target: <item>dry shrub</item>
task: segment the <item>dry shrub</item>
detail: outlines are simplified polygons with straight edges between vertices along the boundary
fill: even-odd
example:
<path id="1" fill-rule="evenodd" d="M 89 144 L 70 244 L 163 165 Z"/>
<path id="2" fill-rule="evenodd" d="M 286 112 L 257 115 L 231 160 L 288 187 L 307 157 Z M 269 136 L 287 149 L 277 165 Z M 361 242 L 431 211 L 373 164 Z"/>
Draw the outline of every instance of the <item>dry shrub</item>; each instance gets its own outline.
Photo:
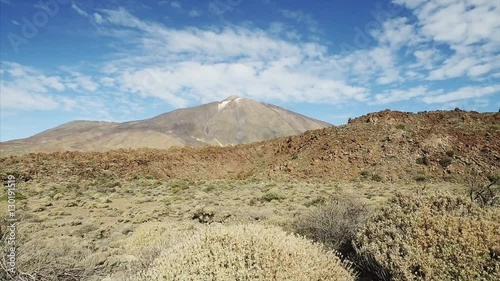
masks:
<path id="1" fill-rule="evenodd" d="M 343 197 L 341 198 L 335 198 L 330 202 L 315 209 L 299 217 L 292 223 L 293 231 L 299 234 L 337 250 L 343 254 L 351 253 L 351 241 L 367 214 L 367 209 L 364 203 L 361 202 L 359 198 Z"/>
<path id="2" fill-rule="evenodd" d="M 167 245 L 164 250 L 148 269 L 141 272 L 128 280 L 272 280 L 355 280 L 348 265 L 340 261 L 334 253 L 325 250 L 320 246 L 300 237 L 288 234 L 276 227 L 269 227 L 258 225 L 238 225 L 232 226 L 210 225 L 208 226 L 200 226 L 197 231 L 181 231 L 176 234 L 176 241 L 171 240 L 171 245 Z"/>
<path id="3" fill-rule="evenodd" d="M 368 222 L 360 230 L 353 241 L 357 253 L 366 260 L 371 261 L 371 265 L 379 266 L 378 270 L 380 279 L 391 280 L 500 280 L 500 225 L 499 221 L 471 201 L 464 198 L 445 195 L 436 195 L 426 196 L 422 198 L 397 195 Z"/>
<path id="4" fill-rule="evenodd" d="M 465 181 L 469 188 L 469 195 L 471 199 L 483 207 L 500 206 L 500 177 L 491 175 L 487 177 L 487 182 L 485 179 L 477 170 L 472 170 L 465 176 Z"/>
<path id="5" fill-rule="evenodd" d="M 131 236 L 127 241 L 127 243 L 125 246 L 127 253 L 134 255 L 139 255 L 143 251 L 145 247 L 156 244 L 165 239 L 169 234 L 168 225 L 157 222 L 151 222 L 142 224 L 134 230 Z"/>
<path id="6" fill-rule="evenodd" d="M 54 280 L 69 281 L 83 280 L 88 277 L 97 273 L 100 269 L 87 267 L 84 262 L 84 258 L 92 253 L 92 250 L 79 243 L 80 241 L 71 238 L 59 237 L 57 238 L 45 238 L 35 239 L 28 241 L 17 241 L 21 245 L 17 248 L 16 255 L 16 268 L 19 270 L 13 275 L 9 275 L 8 280 L 31 281 L 50 281 Z M 1 259 L 1 268 L 0 280 L 2 280 L 3 275 L 7 276 L 5 259 Z M 6 246 L 2 250 L 2 257 L 5 257 Z"/>
<path id="7" fill-rule="evenodd" d="M 126 253 L 136 256 L 141 262 L 142 269 L 147 268 L 158 256 L 164 249 L 173 243 L 178 239 L 177 235 L 182 231 L 186 231 L 194 228 L 195 226 L 189 223 L 176 224 L 170 223 L 151 222 L 143 224 L 135 230 L 131 236 L 127 241 L 125 248 Z"/>

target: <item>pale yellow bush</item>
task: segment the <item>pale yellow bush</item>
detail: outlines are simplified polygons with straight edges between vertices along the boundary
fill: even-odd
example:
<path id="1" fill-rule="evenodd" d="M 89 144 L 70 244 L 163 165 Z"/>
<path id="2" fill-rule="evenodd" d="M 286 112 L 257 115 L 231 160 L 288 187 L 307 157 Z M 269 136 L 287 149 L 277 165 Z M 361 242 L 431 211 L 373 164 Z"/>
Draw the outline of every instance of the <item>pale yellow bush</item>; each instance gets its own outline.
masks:
<path id="1" fill-rule="evenodd" d="M 127 253 L 135 255 L 139 255 L 144 248 L 146 246 L 160 242 L 168 237 L 170 233 L 168 230 L 168 224 L 166 224 L 155 222 L 151 222 L 142 224 L 134 230 L 131 236 L 127 241 L 125 246 Z"/>
<path id="2" fill-rule="evenodd" d="M 138 257 L 142 265 L 146 267 L 167 247 L 168 247 L 177 240 L 180 232 L 194 229 L 196 225 L 189 223 L 169 223 L 151 222 L 143 224 L 134 231 L 124 246 L 125 253 Z"/>
<path id="3" fill-rule="evenodd" d="M 383 273 L 384 279 L 397 280 L 500 280 L 500 223 L 487 213 L 469 200 L 460 197 L 448 196 L 428 196 L 422 198 L 398 195 L 393 199 L 359 231 L 354 240 L 354 245 L 358 254 L 378 266 L 379 273 Z"/>
<path id="4" fill-rule="evenodd" d="M 285 233 L 280 228 L 257 225 L 236 225 L 232 226 L 210 225 L 201 228 L 195 231 L 181 231 L 176 235 L 177 241 L 171 240 L 172 244 L 168 245 L 148 269 L 134 276 L 131 280 L 222 280 L 292 280 L 355 280 L 348 264 L 343 264 L 335 254 L 306 239 Z"/>

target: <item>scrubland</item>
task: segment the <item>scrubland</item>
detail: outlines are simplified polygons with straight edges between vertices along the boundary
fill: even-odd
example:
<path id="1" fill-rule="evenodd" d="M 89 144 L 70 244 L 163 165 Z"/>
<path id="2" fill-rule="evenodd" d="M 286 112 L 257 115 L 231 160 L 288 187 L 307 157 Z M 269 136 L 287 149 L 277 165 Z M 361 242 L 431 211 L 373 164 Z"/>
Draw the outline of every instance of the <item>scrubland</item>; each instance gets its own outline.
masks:
<path id="1" fill-rule="evenodd" d="M 365 180 L 361 174 L 358 180 L 340 182 L 233 180 L 192 181 L 188 180 L 159 180 L 148 177 L 131 180 L 108 179 L 104 178 L 77 182 L 70 178 L 56 182 L 32 181 L 18 183 L 17 215 L 20 219 L 18 233 L 18 280 L 390 280 L 498 280 L 500 269 L 500 219 L 498 206 L 481 206 L 470 199 L 468 185 L 443 182 L 383 183 Z M 4 195 L 0 208 L 7 209 Z M 6 234 L 6 224 L 2 224 L 2 234 Z"/>
<path id="2" fill-rule="evenodd" d="M 500 280 L 500 122 L 500 113 L 480 113 L 455 110 L 417 113 L 382 111 L 351 120 L 347 125 L 306 132 L 300 135 L 232 147 L 115 150 L 104 152 L 81 152 L 37 153 L 0 158 L 0 177 L 15 176 L 17 183 L 16 203 L 17 229 L 17 272 L 13 277 L 1 270 L 0 280 L 86 280 L 90 281 L 155 280 Z M 7 236 L 6 212 L 1 211 L 1 235 Z M 4 189 L 0 195 L 0 210 L 7 210 L 7 196 Z M 2 238 L 2 258 L 9 249 Z M 5 268 L 5 259 L 0 264 Z"/>

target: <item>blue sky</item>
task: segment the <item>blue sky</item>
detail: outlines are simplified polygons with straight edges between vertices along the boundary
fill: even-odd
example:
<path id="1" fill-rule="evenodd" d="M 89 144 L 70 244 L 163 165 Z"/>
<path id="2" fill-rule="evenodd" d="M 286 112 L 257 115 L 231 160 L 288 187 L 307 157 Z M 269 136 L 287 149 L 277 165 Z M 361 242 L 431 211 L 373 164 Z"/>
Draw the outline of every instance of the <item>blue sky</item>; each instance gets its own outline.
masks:
<path id="1" fill-rule="evenodd" d="M 236 95 L 275 104 L 300 113 L 335 124 L 345 124 L 348 118 L 386 109 L 412 111 L 460 108 L 479 111 L 497 111 L 500 107 L 500 0 L 449 0 L 335 1 L 331 0 L 301 1 L 256 0 L 120 1 L 43 0 L 39 1 L 1 0 L 1 60 L 0 103 L 1 107 L 0 140 L 4 141 L 28 136 L 75 119 L 117 121 L 144 119 L 178 108 L 198 105 Z"/>

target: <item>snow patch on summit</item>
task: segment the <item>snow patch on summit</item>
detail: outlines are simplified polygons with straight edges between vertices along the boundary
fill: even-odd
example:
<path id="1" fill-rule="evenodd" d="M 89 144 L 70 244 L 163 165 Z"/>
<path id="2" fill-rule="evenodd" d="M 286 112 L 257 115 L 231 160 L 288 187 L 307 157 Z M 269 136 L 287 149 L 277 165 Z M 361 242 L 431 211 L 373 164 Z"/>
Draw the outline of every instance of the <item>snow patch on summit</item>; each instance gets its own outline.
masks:
<path id="1" fill-rule="evenodd" d="M 228 104 L 234 101 L 236 101 L 236 102 L 243 99 L 237 96 L 230 96 L 223 101 L 218 104 L 218 111 L 220 111 L 225 108 Z"/>
<path id="2" fill-rule="evenodd" d="M 220 111 L 228 105 L 226 104 L 228 104 L 232 101 L 222 101 L 222 102 L 218 104 L 218 111 Z"/>

